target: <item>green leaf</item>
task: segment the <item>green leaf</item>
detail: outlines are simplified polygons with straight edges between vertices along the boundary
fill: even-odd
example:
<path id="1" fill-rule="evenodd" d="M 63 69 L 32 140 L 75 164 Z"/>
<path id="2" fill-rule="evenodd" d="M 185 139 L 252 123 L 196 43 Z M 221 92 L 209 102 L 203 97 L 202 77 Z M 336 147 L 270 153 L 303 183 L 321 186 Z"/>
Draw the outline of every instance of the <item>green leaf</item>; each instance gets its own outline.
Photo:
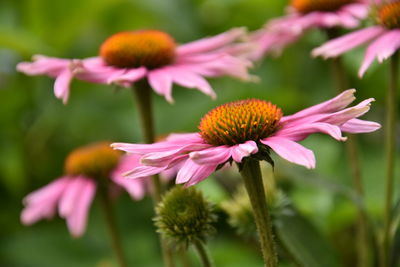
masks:
<path id="1" fill-rule="evenodd" d="M 306 267 L 318 267 L 322 266 L 327 267 L 332 267 L 339 266 L 335 253 L 333 249 L 315 226 L 310 223 L 307 219 L 299 214 L 295 211 L 291 212 L 287 212 L 276 215 L 275 220 L 276 233 L 280 241 L 293 258 L 298 265 Z"/>

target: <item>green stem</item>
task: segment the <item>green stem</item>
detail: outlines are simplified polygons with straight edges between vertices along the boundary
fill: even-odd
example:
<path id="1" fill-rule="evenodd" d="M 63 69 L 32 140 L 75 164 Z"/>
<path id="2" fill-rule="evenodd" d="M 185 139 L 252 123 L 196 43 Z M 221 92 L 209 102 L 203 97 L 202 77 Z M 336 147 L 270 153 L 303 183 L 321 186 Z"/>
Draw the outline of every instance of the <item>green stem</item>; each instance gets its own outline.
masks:
<path id="1" fill-rule="evenodd" d="M 116 223 L 113 209 L 107 189 L 108 188 L 99 188 L 99 196 L 102 208 L 107 226 L 112 242 L 112 246 L 120 266 L 123 267 L 128 267 L 126 260 L 123 250 L 121 241 L 120 237 Z"/>
<path id="2" fill-rule="evenodd" d="M 155 141 L 153 112 L 152 103 L 152 90 L 149 85 L 147 81 L 143 80 L 136 83 L 132 90 L 134 94 L 135 98 L 136 105 L 138 109 L 139 116 L 143 131 L 143 135 L 145 143 L 152 143 Z M 154 206 L 154 209 L 161 200 L 162 193 L 162 189 L 160 179 L 158 175 L 151 176 L 152 184 L 152 194 Z M 162 249 L 163 260 L 166 267 L 173 267 L 174 265 L 171 249 L 169 247 L 166 241 L 160 235 L 161 251 Z"/>
<path id="3" fill-rule="evenodd" d="M 198 241 L 194 241 L 193 243 L 202 263 L 203 267 L 210 267 L 212 266 L 211 261 L 209 257 L 206 249 L 204 245 L 201 241 L 197 240 Z"/>
<path id="4" fill-rule="evenodd" d="M 363 207 L 359 206 L 358 207 L 356 234 L 357 258 L 358 266 L 362 267 L 369 266 L 369 253 L 370 249 L 368 229 L 367 215 Z M 355 135 L 349 134 L 346 143 L 346 149 L 353 180 L 353 186 L 355 191 L 362 200 L 364 194 L 364 190 L 362 181 L 361 166 L 359 159 L 359 155 L 357 147 L 357 139 Z M 340 93 L 349 88 L 341 57 L 332 59 L 332 72 L 336 85 L 337 92 Z"/>
<path id="5" fill-rule="evenodd" d="M 390 229 L 392 217 L 392 213 L 394 169 L 396 138 L 396 92 L 398 85 L 397 79 L 399 55 L 396 52 L 391 58 L 389 76 L 389 83 L 386 102 L 386 136 L 385 140 L 386 162 L 386 169 L 385 184 L 386 182 L 385 197 L 384 222 L 384 229 L 382 245 L 382 255 L 381 266 L 384 267 L 388 266 L 389 262 L 390 246 L 391 242 L 390 233 Z"/>
<path id="6" fill-rule="evenodd" d="M 240 174 L 242 175 L 247 192 L 249 196 L 253 211 L 260 241 L 265 266 L 270 267 L 278 267 L 277 254 L 275 250 L 275 246 L 272 233 L 272 221 L 271 221 L 267 205 L 267 200 L 265 194 L 262 178 L 259 162 L 256 160 L 249 158 L 239 165 Z"/>

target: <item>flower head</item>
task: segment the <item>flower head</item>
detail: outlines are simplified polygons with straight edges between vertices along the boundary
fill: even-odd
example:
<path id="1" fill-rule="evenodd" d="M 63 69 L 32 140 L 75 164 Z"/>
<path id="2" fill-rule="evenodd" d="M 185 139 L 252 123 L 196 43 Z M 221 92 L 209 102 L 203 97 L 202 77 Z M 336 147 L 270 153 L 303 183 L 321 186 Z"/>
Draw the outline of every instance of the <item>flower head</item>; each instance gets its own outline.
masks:
<path id="1" fill-rule="evenodd" d="M 370 6 L 375 8 L 375 12 L 371 12 L 374 16 L 375 25 L 358 30 L 327 42 L 321 46 L 316 48 L 312 52 L 312 56 L 321 56 L 325 58 L 337 57 L 356 47 L 366 44 L 369 44 L 365 52 L 363 61 L 358 73 L 359 77 L 363 76 L 376 57 L 379 63 L 392 56 L 400 47 L 400 1 L 397 0 L 393 1 L 374 1 L 378 4 Z"/>
<path id="2" fill-rule="evenodd" d="M 148 179 L 145 178 L 133 180 L 128 180 L 123 177 L 123 173 L 135 166 L 139 166 L 139 157 L 136 155 L 122 155 L 121 153 L 110 148 L 110 142 L 101 142 L 79 148 L 71 152 L 67 158 L 65 164 L 65 175 L 59 178 L 42 188 L 31 193 L 24 198 L 23 202 L 25 206 L 21 214 L 21 220 L 24 224 L 29 225 L 34 223 L 43 218 L 52 218 L 58 209 L 59 215 L 66 219 L 68 228 L 71 234 L 76 237 L 81 236 L 85 231 L 89 209 L 96 192 L 96 187 L 101 186 L 106 186 L 110 193 L 115 192 L 115 189 L 122 188 L 128 192 L 133 199 L 141 199 L 147 191 Z"/>
<path id="3" fill-rule="evenodd" d="M 263 57 L 267 53 L 278 53 L 288 45 L 296 41 L 308 30 L 315 28 L 331 28 L 335 27 L 354 28 L 358 26 L 361 19 L 364 19 L 368 13 L 368 6 L 365 0 L 291 0 L 287 10 L 287 15 L 281 18 L 273 19 L 266 24 L 263 29 L 256 31 L 250 37 L 257 46 L 250 58 L 257 60 Z"/>
<path id="4" fill-rule="evenodd" d="M 251 62 L 244 58 L 243 46 L 237 42 L 245 35 L 245 30 L 241 28 L 236 28 L 216 36 L 198 40 L 187 44 L 177 45 L 174 39 L 166 33 L 155 30 L 130 31 L 117 33 L 108 38 L 101 46 L 99 56 L 85 59 L 61 59 L 37 55 L 33 57 L 34 62 L 22 62 L 17 65 L 18 70 L 29 75 L 47 75 L 55 78 L 54 91 L 56 97 L 62 99 L 65 104 L 68 100 L 71 80 L 75 78 L 90 82 L 104 84 L 114 84 L 124 87 L 130 87 L 140 80 L 145 79 L 155 92 L 165 97 L 167 101 L 173 102 L 172 93 L 172 87 L 173 83 L 189 88 L 195 88 L 215 99 L 215 93 L 204 77 L 214 77 L 226 75 L 249 81 L 253 78 L 248 72 L 248 68 L 252 66 Z"/>
<path id="5" fill-rule="evenodd" d="M 350 89 L 332 99 L 288 116 L 283 116 L 280 108 L 267 101 L 253 99 L 233 102 L 218 107 L 206 114 L 200 122 L 200 133 L 178 134 L 172 134 L 164 141 L 151 144 L 135 144 L 117 143 L 111 144 L 114 148 L 141 156 L 141 166 L 133 169 L 128 173 L 128 177 L 135 178 L 156 174 L 181 164 L 176 179 L 176 183 L 184 183 L 188 186 L 196 184 L 206 178 L 225 163 L 233 161 L 241 163 L 244 157 L 254 157 L 258 159 L 270 160 L 269 151 L 274 151 L 283 158 L 291 162 L 310 168 L 315 168 L 315 160 L 314 153 L 297 142 L 307 138 L 310 134 L 319 132 L 327 134 L 339 141 L 343 141 L 347 138 L 342 136 L 342 132 L 357 133 L 371 132 L 381 128 L 378 123 L 356 119 L 368 111 L 371 103 L 374 99 L 368 99 L 352 107 L 346 107 L 355 100 L 355 89 Z"/>
<path id="6" fill-rule="evenodd" d="M 156 210 L 157 215 L 154 220 L 159 232 L 171 242 L 179 246 L 187 247 L 190 243 L 198 241 L 205 241 L 208 236 L 215 232 L 215 228 L 211 224 L 216 221 L 216 215 L 212 204 L 205 199 L 201 192 L 193 188 L 187 188 L 176 186 L 166 193 Z"/>

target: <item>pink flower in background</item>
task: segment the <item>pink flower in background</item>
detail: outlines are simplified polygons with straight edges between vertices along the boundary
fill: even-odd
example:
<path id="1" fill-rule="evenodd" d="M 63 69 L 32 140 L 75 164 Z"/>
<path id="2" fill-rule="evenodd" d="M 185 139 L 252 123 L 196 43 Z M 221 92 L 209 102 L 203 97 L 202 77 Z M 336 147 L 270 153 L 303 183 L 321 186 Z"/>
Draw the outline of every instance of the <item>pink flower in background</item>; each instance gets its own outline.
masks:
<path id="1" fill-rule="evenodd" d="M 147 189 L 147 183 L 146 179 L 127 180 L 122 175 L 126 170 L 128 164 L 131 168 L 139 165 L 138 157 L 129 155 L 121 156 L 121 153 L 110 148 L 110 143 L 105 142 L 95 144 L 77 149 L 70 154 L 66 160 L 65 167 L 65 175 L 59 178 L 42 188 L 29 194 L 24 198 L 23 202 L 25 206 L 21 214 L 21 220 L 23 224 L 30 225 L 44 218 L 51 219 L 57 211 L 60 216 L 66 219 L 67 225 L 70 232 L 74 237 L 79 237 L 85 232 L 89 208 L 94 198 L 98 183 L 107 184 L 110 192 L 115 191 L 116 187 L 125 189 L 133 199 L 137 200 L 142 198 L 145 194 Z M 108 182 L 111 177 L 112 183 Z"/>
<path id="2" fill-rule="evenodd" d="M 70 84 L 73 78 L 99 84 L 114 84 L 124 87 L 128 87 L 145 78 L 150 86 L 156 93 L 164 96 L 168 102 L 173 102 L 172 93 L 172 83 L 188 88 L 195 88 L 215 99 L 215 93 L 204 77 L 216 77 L 226 75 L 249 81 L 253 78 L 248 72 L 248 68 L 252 66 L 251 62 L 241 56 L 242 45 L 237 42 L 245 35 L 245 30 L 241 28 L 236 28 L 216 36 L 202 39 L 182 45 L 176 45 L 174 39 L 164 32 L 152 30 L 124 32 L 118 33 L 107 39 L 100 48 L 100 56 L 86 59 L 61 59 L 37 55 L 33 57 L 34 62 L 22 62 L 17 65 L 16 69 L 29 75 L 47 75 L 55 78 L 54 91 L 55 96 L 67 104 L 70 88 Z"/>
<path id="3" fill-rule="evenodd" d="M 381 127 L 378 123 L 357 119 L 369 110 L 373 98 L 365 100 L 353 107 L 346 107 L 355 100 L 354 94 L 356 90 L 350 89 L 330 100 L 303 110 L 292 115 L 284 116 L 280 108 L 267 101 L 252 99 L 233 102 L 220 106 L 212 110 L 204 116 L 199 125 L 200 133 L 176 134 L 170 135 L 165 141 L 149 144 L 137 144 L 117 143 L 111 144 L 114 148 L 141 156 L 141 166 L 134 168 L 127 174 L 127 178 L 141 178 L 175 168 L 177 164 L 182 164 L 177 174 L 176 183 L 184 183 L 188 186 L 197 184 L 226 163 L 234 161 L 238 163 L 242 162 L 243 158 L 253 155 L 257 158 L 268 159 L 270 150 L 274 151 L 283 158 L 293 163 L 310 168 L 315 168 L 315 160 L 314 153 L 296 142 L 303 140 L 313 133 L 325 133 L 340 141 L 347 139 L 342 136 L 342 132 L 355 133 L 373 132 Z"/>
<path id="4" fill-rule="evenodd" d="M 358 26 L 361 19 L 367 18 L 368 12 L 367 0 L 291 0 L 287 10 L 287 15 L 283 17 L 270 20 L 266 24 L 263 29 L 257 31 L 251 34 L 251 39 L 257 46 L 250 58 L 254 60 L 259 60 L 267 53 L 279 53 L 288 45 L 298 40 L 308 30 L 316 28 L 332 28 L 337 27 L 350 28 L 354 28 Z"/>
<path id="5" fill-rule="evenodd" d="M 381 5 L 376 6 L 376 19 L 377 25 L 364 28 L 327 42 L 321 46 L 312 51 L 312 56 L 321 56 L 325 58 L 337 57 L 356 47 L 366 44 L 370 44 L 369 45 L 365 52 L 364 58 L 358 73 L 359 77 L 363 76 L 376 57 L 379 63 L 392 56 L 400 47 L 400 1 L 387 1 L 382 4 L 379 4 L 383 2 L 378 0 L 374 2 Z"/>

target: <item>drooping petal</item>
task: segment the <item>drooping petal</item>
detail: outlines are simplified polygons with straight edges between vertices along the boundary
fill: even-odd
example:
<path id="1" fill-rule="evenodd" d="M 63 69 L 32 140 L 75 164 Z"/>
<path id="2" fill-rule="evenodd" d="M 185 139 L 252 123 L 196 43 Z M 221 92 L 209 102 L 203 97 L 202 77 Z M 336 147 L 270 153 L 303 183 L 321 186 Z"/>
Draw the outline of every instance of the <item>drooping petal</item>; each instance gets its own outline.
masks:
<path id="1" fill-rule="evenodd" d="M 343 132 L 354 133 L 366 133 L 373 132 L 381 128 L 381 126 L 379 123 L 357 119 L 351 119 L 345 123 L 340 126 L 340 127 Z"/>
<path id="2" fill-rule="evenodd" d="M 147 69 L 144 67 L 141 67 L 137 68 L 127 69 L 126 72 L 118 76 L 116 75 L 112 77 L 109 78 L 108 82 L 109 84 L 113 83 L 124 86 L 126 84 L 124 83 L 131 84 L 143 78 L 144 78 L 147 73 Z"/>
<path id="3" fill-rule="evenodd" d="M 24 224 L 29 225 L 34 223 L 43 218 L 49 218 L 53 217 L 56 210 L 57 204 L 62 194 L 70 181 L 69 177 L 63 177 L 58 179 L 57 179 L 44 187 L 29 194 L 23 200 L 24 205 L 27 206 L 23 210 L 21 214 L 21 222 Z"/>
<path id="4" fill-rule="evenodd" d="M 312 123 L 302 123 L 298 125 L 292 127 L 288 127 L 290 124 L 284 126 L 273 135 L 275 136 L 284 137 L 293 141 L 299 141 L 303 140 L 313 133 L 317 133 L 319 132 L 327 134 L 339 141 L 344 141 L 347 139 L 342 136 L 341 130 L 338 126 L 327 123 L 319 122 L 314 122 Z"/>
<path id="5" fill-rule="evenodd" d="M 66 217 L 67 225 L 70 232 L 72 236 L 77 237 L 81 236 L 84 232 L 86 228 L 88 213 L 91 204 L 95 195 L 96 189 L 96 185 L 94 181 L 86 178 L 82 178 L 81 183 L 81 188 L 80 193 L 76 196 L 74 208 L 70 212 Z"/>
<path id="6" fill-rule="evenodd" d="M 387 56 L 393 54 L 397 49 L 399 44 L 398 35 L 398 31 L 389 31 L 383 34 L 368 46 L 365 53 L 364 58 L 358 73 L 359 77 L 363 77 L 366 71 L 372 63 L 375 58 L 382 52 Z M 393 41 L 393 38 L 398 39 Z"/>
<path id="7" fill-rule="evenodd" d="M 262 143 L 268 146 L 273 150 L 280 156 L 290 162 L 300 165 L 304 166 L 307 168 L 315 168 L 315 158 L 314 153 L 310 150 L 295 142 L 285 138 L 279 137 L 269 137 L 261 140 Z"/>
<path id="8" fill-rule="evenodd" d="M 62 99 L 63 103 L 66 104 L 68 100 L 71 80 L 72 82 L 73 75 L 69 69 L 65 69 L 67 70 L 62 71 L 58 77 L 57 75 L 57 77 L 54 84 L 54 93 L 57 98 Z"/>
<path id="9" fill-rule="evenodd" d="M 245 143 L 234 146 L 231 149 L 231 155 L 234 161 L 240 163 L 241 163 L 243 158 L 249 156 L 258 152 L 258 148 L 256 143 L 253 141 L 246 141 Z"/>
<path id="10" fill-rule="evenodd" d="M 186 68 L 184 68 L 177 66 L 172 67 L 172 66 L 168 69 L 170 75 L 171 75 L 172 79 L 175 83 L 184 87 L 191 88 L 196 88 L 198 89 L 205 94 L 211 96 L 213 99 L 217 97 L 215 93 L 207 81 L 201 76 L 193 72 L 188 71 Z"/>
<path id="11" fill-rule="evenodd" d="M 372 27 L 368 27 L 368 28 L 356 31 L 353 32 L 327 42 L 321 46 L 316 48 L 312 50 L 312 54 L 314 57 L 319 56 L 326 58 L 336 57 L 360 45 L 368 42 L 374 38 L 381 34 L 386 30 L 380 26 L 376 26 Z"/>
<path id="12" fill-rule="evenodd" d="M 88 178 L 78 177 L 73 177 L 68 185 L 69 186 L 65 189 L 61 198 L 58 205 L 59 211 L 60 216 L 65 218 L 71 214 L 77 203 L 77 198 L 78 200 L 79 195 L 83 193 L 83 190 L 86 184 L 86 180 L 88 180 Z"/>
<path id="13" fill-rule="evenodd" d="M 208 165 L 201 165 L 197 164 L 194 162 L 189 158 L 190 159 L 187 159 L 182 167 L 179 171 L 177 175 L 176 182 L 178 184 L 185 183 L 191 180 L 195 183 L 197 183 L 206 178 L 214 172 L 218 164 Z"/>
<path id="14" fill-rule="evenodd" d="M 148 81 L 150 85 L 155 91 L 157 93 L 164 96 L 169 103 L 173 103 L 172 94 L 172 79 L 168 72 L 163 69 L 165 68 L 160 68 L 162 69 L 151 71 L 149 72 L 148 77 Z"/>
<path id="15" fill-rule="evenodd" d="M 221 164 L 227 161 L 231 156 L 231 148 L 227 146 L 218 146 L 198 151 L 196 151 L 189 153 L 189 157 L 197 164 L 202 165 L 212 164 L 217 165 Z"/>
<path id="16" fill-rule="evenodd" d="M 223 33 L 212 37 L 202 39 L 182 45 L 180 45 L 177 49 L 178 58 L 179 57 L 189 54 L 203 53 L 208 51 L 217 49 L 231 43 L 242 36 L 244 36 L 246 32 L 245 28 L 235 28 Z"/>
<path id="17" fill-rule="evenodd" d="M 305 117 L 317 114 L 334 112 L 342 109 L 349 105 L 349 104 L 355 100 L 354 92 L 355 94 L 356 90 L 354 89 L 350 89 L 343 92 L 337 96 L 327 101 L 321 103 L 302 110 L 292 115 L 284 116 L 281 120 L 282 123 L 287 123 L 294 120 Z"/>

